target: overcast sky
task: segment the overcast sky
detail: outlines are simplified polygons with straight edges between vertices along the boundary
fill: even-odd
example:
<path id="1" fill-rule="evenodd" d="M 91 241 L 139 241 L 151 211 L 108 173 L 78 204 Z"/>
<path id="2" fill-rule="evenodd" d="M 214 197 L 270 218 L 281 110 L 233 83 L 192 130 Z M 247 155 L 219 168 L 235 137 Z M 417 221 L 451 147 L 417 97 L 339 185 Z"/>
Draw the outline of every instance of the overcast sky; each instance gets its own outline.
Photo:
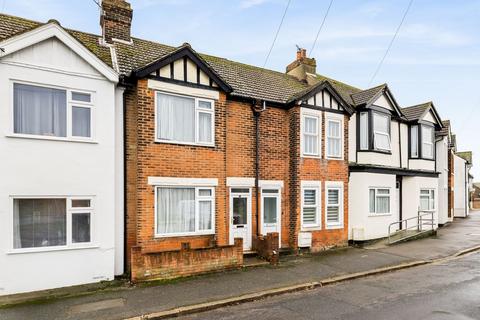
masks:
<path id="1" fill-rule="evenodd" d="M 382 68 L 371 85 L 387 82 L 398 102 L 404 107 L 432 100 L 443 119 L 450 119 L 457 138 L 459 150 L 472 150 L 474 154 L 474 176 L 480 180 L 480 33 L 480 0 L 415 0 L 402 28 Z M 288 0 L 131 0 L 134 13 L 132 32 L 134 36 L 156 41 L 175 46 L 188 42 L 199 52 L 220 56 L 245 63 L 262 66 Z M 312 56 L 317 59 L 317 72 L 362 88 L 366 88 L 398 25 L 409 0 L 335 0 L 331 9 Z M 296 44 L 309 50 L 330 0 L 291 0 L 291 4 L 267 67 L 281 72 L 295 58 Z M 54 18 L 67 27 L 99 34 L 99 10 L 92 0 L 0 0 L 1 9 L 5 13 L 42 21 Z"/>

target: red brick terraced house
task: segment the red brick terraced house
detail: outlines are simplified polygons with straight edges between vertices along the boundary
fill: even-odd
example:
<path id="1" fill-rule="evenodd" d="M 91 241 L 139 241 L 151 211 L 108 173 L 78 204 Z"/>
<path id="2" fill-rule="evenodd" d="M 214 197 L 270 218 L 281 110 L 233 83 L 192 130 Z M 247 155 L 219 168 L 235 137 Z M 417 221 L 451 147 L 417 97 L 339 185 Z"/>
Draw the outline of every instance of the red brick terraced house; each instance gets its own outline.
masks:
<path id="1" fill-rule="evenodd" d="M 115 214 L 126 217 L 115 221 L 115 265 L 124 261 L 125 270 L 135 281 L 170 278 L 242 266 L 244 253 L 256 253 L 275 264 L 281 251 L 295 252 L 304 248 L 314 252 L 348 244 L 349 150 L 356 150 L 348 141 L 356 141 L 355 130 L 349 132 L 349 124 L 357 111 L 354 97 L 367 95 L 372 91 L 358 89 L 316 73 L 316 59 L 308 58 L 305 49 L 298 49 L 295 60 L 287 66 L 285 73 L 260 68 L 197 52 L 187 43 L 174 47 L 132 37 L 130 31 L 133 14 L 130 4 L 123 0 L 102 0 L 101 30 L 100 36 L 64 29 L 57 21 L 55 29 L 62 30 L 77 43 L 118 75 L 119 81 L 115 89 L 115 101 L 120 107 L 116 114 L 115 141 L 117 155 L 123 155 L 123 163 L 116 163 L 115 190 L 124 186 L 123 196 L 117 196 Z M 46 24 L 0 14 L 0 41 L 34 30 Z M 96 231 L 100 234 L 102 226 L 98 224 Z M 124 269 L 117 268 L 116 275 Z"/>

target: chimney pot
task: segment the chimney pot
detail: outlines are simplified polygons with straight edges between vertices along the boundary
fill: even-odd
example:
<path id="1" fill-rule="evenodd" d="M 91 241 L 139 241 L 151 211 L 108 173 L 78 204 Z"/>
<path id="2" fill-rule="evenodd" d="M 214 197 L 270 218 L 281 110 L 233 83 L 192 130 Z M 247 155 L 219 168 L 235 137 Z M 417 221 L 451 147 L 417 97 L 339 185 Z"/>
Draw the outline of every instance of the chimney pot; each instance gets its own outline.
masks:
<path id="1" fill-rule="evenodd" d="M 297 47 L 296 60 L 289 64 L 286 69 L 287 74 L 291 75 L 302 81 L 307 81 L 307 73 L 314 74 L 316 73 L 316 62 L 314 58 L 308 58 L 307 55 L 306 49 Z"/>

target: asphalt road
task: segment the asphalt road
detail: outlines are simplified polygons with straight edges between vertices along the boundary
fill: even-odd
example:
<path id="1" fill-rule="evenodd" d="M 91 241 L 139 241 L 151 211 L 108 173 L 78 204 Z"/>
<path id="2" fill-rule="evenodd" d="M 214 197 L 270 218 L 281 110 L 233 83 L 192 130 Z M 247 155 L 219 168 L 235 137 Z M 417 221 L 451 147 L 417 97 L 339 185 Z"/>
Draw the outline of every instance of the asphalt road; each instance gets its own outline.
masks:
<path id="1" fill-rule="evenodd" d="M 340 319 L 344 320 L 353 319 L 357 320 L 394 319 L 433 319 L 437 320 L 464 319 L 480 319 L 480 252 L 457 259 L 352 281 L 308 291 L 293 293 L 258 301 L 182 317 L 179 319 L 296 319 Z"/>

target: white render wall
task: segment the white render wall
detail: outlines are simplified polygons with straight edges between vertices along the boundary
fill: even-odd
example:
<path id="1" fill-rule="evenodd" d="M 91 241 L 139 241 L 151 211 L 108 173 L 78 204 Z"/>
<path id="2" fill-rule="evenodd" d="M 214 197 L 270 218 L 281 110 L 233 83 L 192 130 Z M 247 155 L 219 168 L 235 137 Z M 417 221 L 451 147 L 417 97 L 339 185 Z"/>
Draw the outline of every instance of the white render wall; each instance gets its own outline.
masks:
<path id="1" fill-rule="evenodd" d="M 438 183 L 438 224 L 445 224 L 453 220 L 448 217 L 448 178 L 449 174 L 448 169 L 448 136 L 444 136 L 442 139 L 436 142 L 436 154 L 437 172 L 439 172 Z"/>
<path id="2" fill-rule="evenodd" d="M 460 157 L 454 154 L 454 213 L 454 217 L 464 217 L 468 216 L 467 195 L 467 185 L 468 181 L 467 178 L 466 165 L 465 167 L 466 161 Z"/>
<path id="3" fill-rule="evenodd" d="M 420 189 L 434 189 L 435 195 L 435 208 L 433 218 L 434 216 L 434 228 L 437 229 L 438 225 L 438 178 L 424 177 L 415 176 L 413 177 L 403 177 L 402 182 L 403 205 L 402 212 L 403 213 L 402 218 L 404 219 L 417 217 L 420 206 Z"/>
<path id="4" fill-rule="evenodd" d="M 388 228 L 389 224 L 398 221 L 398 211 L 396 203 L 396 176 L 389 174 L 381 174 L 357 172 L 350 172 L 349 191 L 349 240 L 362 241 L 380 238 L 388 236 Z M 390 214 L 370 214 L 369 209 L 369 187 L 378 187 L 389 188 L 391 196 Z"/>
<path id="5" fill-rule="evenodd" d="M 2 155 L 0 170 L 0 239 L 0 295 L 10 294 L 110 280 L 114 279 L 115 269 L 115 210 L 118 218 L 123 215 L 117 210 L 122 210 L 115 202 L 115 171 L 120 172 L 120 168 L 115 166 L 116 147 L 115 142 L 115 122 L 120 116 L 115 110 L 115 84 L 107 80 L 82 59 L 78 57 L 57 41 L 50 41 L 24 50 L 7 58 L 0 58 L 0 148 Z M 50 85 L 92 91 L 95 99 L 93 128 L 95 133 L 95 143 L 87 143 L 11 137 L 12 129 L 12 110 L 13 80 L 26 81 L 35 84 Z M 23 253 L 13 250 L 13 203 L 12 196 L 93 196 L 95 205 L 92 217 L 92 231 L 93 245 L 74 249 L 54 248 L 58 250 L 43 251 L 39 247 Z M 117 244 L 122 235 L 117 234 Z M 34 69 L 26 64 L 35 65 Z"/>

